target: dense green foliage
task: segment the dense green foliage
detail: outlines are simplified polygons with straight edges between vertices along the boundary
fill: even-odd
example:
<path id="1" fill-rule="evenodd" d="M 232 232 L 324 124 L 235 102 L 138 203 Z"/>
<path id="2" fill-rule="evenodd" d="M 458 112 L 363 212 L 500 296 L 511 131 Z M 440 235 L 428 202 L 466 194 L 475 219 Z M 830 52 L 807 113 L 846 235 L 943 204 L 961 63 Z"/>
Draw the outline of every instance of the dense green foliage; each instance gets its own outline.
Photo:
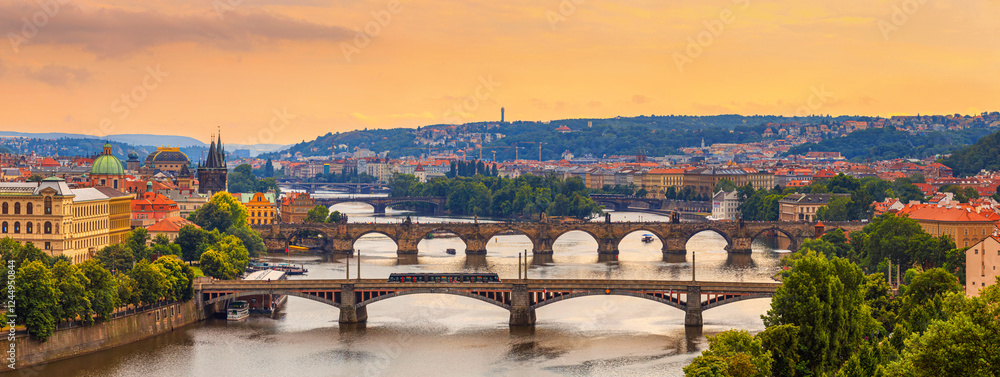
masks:
<path id="1" fill-rule="evenodd" d="M 309 223 L 338 223 L 342 221 L 346 221 L 346 215 L 341 214 L 339 211 L 329 211 L 329 207 L 318 205 L 308 211 L 304 222 Z"/>
<path id="2" fill-rule="evenodd" d="M 450 164 L 450 171 L 446 173 L 447 178 L 462 177 L 471 177 L 477 175 L 482 175 L 494 177 L 498 176 L 498 172 L 496 164 L 490 164 L 491 166 L 480 160 L 476 160 L 467 162 L 459 161 L 452 161 Z"/>
<path id="3" fill-rule="evenodd" d="M 988 134 L 989 129 L 983 128 L 972 128 L 958 131 L 938 132 L 931 132 L 923 134 L 912 134 L 889 126 L 884 128 L 873 128 L 855 131 L 843 137 L 828 138 L 816 143 L 806 143 L 790 148 L 786 155 L 803 155 L 810 151 L 827 151 L 840 152 L 845 158 L 857 161 L 872 160 L 888 160 L 900 158 L 921 158 L 938 154 L 945 154 L 969 144 Z"/>
<path id="4" fill-rule="evenodd" d="M 687 376 L 761 376 L 759 365 L 770 365 L 770 376 L 951 376 L 996 376 L 1000 349 L 994 340 L 1000 335 L 1000 282 L 981 291 L 979 298 L 967 298 L 955 275 L 943 268 L 922 269 L 921 265 L 939 263 L 950 252 L 947 238 L 932 240 L 911 219 L 885 216 L 847 238 L 840 230 L 826 233 L 820 239 L 805 241 L 798 252 L 787 256 L 782 263 L 791 267 L 781 274 L 782 283 L 771 301 L 771 308 L 763 318 L 766 330 L 754 336 L 731 330 L 710 340 L 710 347 L 684 369 Z M 897 255 L 908 269 L 898 294 L 894 294 L 887 280 L 880 256 Z M 876 273 L 865 276 L 855 261 L 876 265 Z"/>
<path id="5" fill-rule="evenodd" d="M 550 216 L 569 216 L 586 219 L 601 211 L 601 206 L 588 197 L 589 192 L 579 177 L 563 180 L 553 176 L 542 177 L 527 175 L 514 179 L 477 175 L 473 177 L 447 178 L 436 178 L 422 184 L 412 175 L 397 174 L 392 180 L 392 197 L 416 196 L 442 196 L 447 198 L 446 207 L 452 214 L 502 217 L 507 218 L 535 218 L 543 212 Z"/>
<path id="6" fill-rule="evenodd" d="M 274 191 L 277 195 L 281 192 L 277 184 L 275 179 L 271 177 L 260 179 L 254 174 L 251 166 L 247 164 L 242 164 L 229 172 L 227 179 L 227 188 L 229 192 L 236 193 L 250 193 Z"/>
<path id="7" fill-rule="evenodd" d="M 205 231 L 216 231 L 235 236 L 243 242 L 243 247 L 253 256 L 258 255 L 266 250 L 260 234 L 250 229 L 247 219 L 248 211 L 238 200 L 228 193 L 222 192 L 214 195 L 207 204 L 192 213 L 188 219 L 199 226 Z M 182 229 L 177 243 L 182 246 L 182 255 L 184 260 L 193 260 L 195 256 L 200 257 L 206 248 L 198 246 L 219 242 L 218 238 L 209 239 L 203 234 L 195 234 L 199 232 L 192 229 Z M 184 240 L 180 240 L 180 236 L 184 236 Z"/>
<path id="8" fill-rule="evenodd" d="M 941 162 L 951 168 L 954 176 L 960 177 L 974 175 L 983 170 L 995 171 L 1000 170 L 1000 132 L 996 132 L 982 137 L 974 144 L 962 149 L 955 151 Z"/>
<path id="9" fill-rule="evenodd" d="M 755 190 L 749 185 L 737 189 L 741 201 L 740 210 L 743 221 L 778 221 L 780 213 L 778 201 L 792 193 L 806 193 L 819 194 L 828 193 L 849 195 L 833 195 L 828 204 L 817 211 L 816 218 L 822 221 L 853 221 L 870 219 L 873 213 L 872 202 L 882 201 L 891 196 L 905 202 L 924 199 L 923 193 L 908 178 L 901 178 L 891 182 L 872 177 L 868 178 L 858 179 L 842 174 L 838 175 L 828 179 L 816 179 L 806 186 L 780 190 L 777 186 L 770 190 Z M 725 185 L 721 180 L 719 185 Z"/>
<path id="10" fill-rule="evenodd" d="M 43 341 L 51 335 L 58 322 L 79 320 L 88 324 L 109 320 L 116 309 L 128 305 L 151 304 L 165 299 L 178 301 L 193 298 L 194 271 L 176 256 L 169 255 L 158 258 L 155 262 L 149 262 L 150 255 L 146 246 L 131 245 L 127 240 L 141 240 L 147 237 L 145 230 L 140 228 L 130 233 L 125 243 L 104 247 L 97 254 L 97 258 L 74 265 L 65 257 L 50 257 L 30 243 L 23 245 L 9 238 L 0 239 L 0 252 L 5 260 L 9 261 L 16 272 L 15 287 L 18 317 L 18 323 L 26 326 L 30 334 Z"/>
<path id="11" fill-rule="evenodd" d="M 219 279 L 225 279 L 229 280 L 236 279 L 244 273 L 250 260 L 249 254 L 242 241 L 237 237 L 230 235 L 224 235 L 216 243 L 208 248 L 200 257 L 200 265 L 202 270 L 205 275 Z"/>

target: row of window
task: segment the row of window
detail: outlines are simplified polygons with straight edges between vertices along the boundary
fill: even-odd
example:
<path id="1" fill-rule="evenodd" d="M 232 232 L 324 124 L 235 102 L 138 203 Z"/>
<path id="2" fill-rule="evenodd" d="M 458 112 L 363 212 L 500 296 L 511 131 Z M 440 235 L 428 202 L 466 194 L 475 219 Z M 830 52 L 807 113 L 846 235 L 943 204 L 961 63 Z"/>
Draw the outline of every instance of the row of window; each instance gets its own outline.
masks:
<path id="1" fill-rule="evenodd" d="M 45 197 L 44 202 L 44 214 L 52 214 L 52 197 Z M 3 202 L 5 203 L 0 204 L 0 213 L 5 215 L 9 214 L 11 205 L 7 202 Z M 25 204 L 25 214 L 32 215 L 34 211 L 34 204 L 30 202 Z M 15 202 L 13 206 L 13 215 L 21 214 L 21 209 L 22 207 L 20 202 Z"/>
<path id="2" fill-rule="evenodd" d="M 43 226 L 42 233 L 47 234 L 53 234 L 53 227 L 51 222 L 46 221 Z M 30 234 L 34 233 L 35 224 L 31 222 L 25 222 L 25 233 Z M 10 227 L 9 223 L 6 221 L 0 223 L 0 232 L 5 233 L 9 233 Z M 22 228 L 20 220 L 13 223 L 13 233 L 17 234 L 21 233 Z M 56 227 L 56 233 L 58 233 L 58 229 Z"/>

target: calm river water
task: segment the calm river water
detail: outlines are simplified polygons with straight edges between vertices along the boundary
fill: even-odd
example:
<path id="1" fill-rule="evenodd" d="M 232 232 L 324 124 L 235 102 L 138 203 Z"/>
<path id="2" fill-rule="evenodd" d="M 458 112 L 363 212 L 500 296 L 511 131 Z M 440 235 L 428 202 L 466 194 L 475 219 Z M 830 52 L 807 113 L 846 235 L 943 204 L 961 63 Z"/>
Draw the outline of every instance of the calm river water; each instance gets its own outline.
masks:
<path id="1" fill-rule="evenodd" d="M 769 307 L 769 299 L 748 300 L 704 311 L 704 328 L 685 328 L 683 311 L 638 298 L 611 296 L 582 297 L 538 308 L 534 330 L 513 331 L 507 326 L 508 311 L 473 299 L 446 295 L 411 295 L 374 303 L 368 307 L 369 321 L 361 328 L 340 328 L 337 322 L 340 310 L 317 302 L 291 296 L 279 318 L 253 317 L 239 324 L 213 319 L 131 345 L 49 364 L 39 371 L 45 376 L 383 376 L 676 376 L 707 345 L 705 336 L 733 328 L 756 332 L 764 329 L 760 317 Z M 549 260 L 534 258 L 528 278 L 692 279 L 691 250 L 696 253 L 697 280 L 770 282 L 782 254 L 774 251 L 776 240 L 757 240 L 752 255 L 730 255 L 721 250 L 727 245 L 722 237 L 710 232 L 699 233 L 687 243 L 688 255 L 664 261 L 660 242 L 642 243 L 642 232 L 633 233 L 621 242 L 619 261 L 598 262 L 596 240 L 582 232 L 563 235 L 553 244 L 554 254 Z M 499 236 L 490 242 L 485 256 L 465 256 L 461 239 L 442 237 L 421 241 L 416 258 L 398 259 L 391 239 L 370 234 L 355 245 L 362 253 L 362 278 L 386 278 L 392 272 L 458 272 L 487 271 L 511 278 L 516 277 L 518 253 L 532 248 L 525 236 Z M 291 256 L 283 259 L 307 265 L 307 279 L 344 278 L 344 259 L 314 256 Z M 370 205 L 342 204 L 332 208 L 350 214 L 352 221 L 400 221 L 402 213 L 392 211 L 384 217 L 372 217 Z M 612 214 L 614 221 L 666 221 L 666 217 L 648 214 L 621 212 Z M 414 217 L 417 222 L 466 221 L 470 219 Z M 457 255 L 446 254 L 448 247 L 458 250 Z M 357 269 L 352 258 L 352 278 Z"/>

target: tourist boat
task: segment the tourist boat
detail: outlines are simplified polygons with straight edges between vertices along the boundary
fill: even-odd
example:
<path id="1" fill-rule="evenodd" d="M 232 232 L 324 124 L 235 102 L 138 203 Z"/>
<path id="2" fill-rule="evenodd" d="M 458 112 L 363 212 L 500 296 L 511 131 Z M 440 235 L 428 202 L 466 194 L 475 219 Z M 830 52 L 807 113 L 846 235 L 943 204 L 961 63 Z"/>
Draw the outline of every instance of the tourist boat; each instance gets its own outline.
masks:
<path id="1" fill-rule="evenodd" d="M 249 310 L 251 314 L 263 314 L 273 317 L 284 305 L 287 299 L 287 295 L 277 293 L 270 292 L 238 297 L 249 303 Z M 248 274 L 243 280 L 250 281 L 267 282 L 287 280 L 287 275 L 285 272 L 268 269 L 255 272 Z"/>
<path id="2" fill-rule="evenodd" d="M 284 272 L 289 275 L 301 275 L 307 273 L 308 269 L 301 265 L 294 265 L 287 263 L 271 263 L 259 261 L 251 261 L 247 267 L 247 272 L 255 272 L 270 269 Z"/>
<path id="3" fill-rule="evenodd" d="M 227 321 L 241 321 L 249 317 L 249 303 L 245 301 L 234 301 L 228 305 L 227 310 Z"/>
<path id="4" fill-rule="evenodd" d="M 654 241 L 654 238 L 652 234 L 644 234 L 641 239 L 642 242 L 645 243 L 650 243 Z"/>
<path id="5" fill-rule="evenodd" d="M 452 248 L 448 248 L 447 250 L 446 248 L 446 253 L 451 255 L 455 255 L 456 253 L 456 249 Z"/>

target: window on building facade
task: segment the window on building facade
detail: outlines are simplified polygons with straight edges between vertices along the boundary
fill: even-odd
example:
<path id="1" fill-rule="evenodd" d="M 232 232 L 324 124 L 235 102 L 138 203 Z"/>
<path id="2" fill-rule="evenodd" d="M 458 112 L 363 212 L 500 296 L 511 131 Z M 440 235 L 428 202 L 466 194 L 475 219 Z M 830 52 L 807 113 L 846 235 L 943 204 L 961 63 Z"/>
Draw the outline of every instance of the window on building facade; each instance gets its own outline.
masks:
<path id="1" fill-rule="evenodd" d="M 15 234 L 20 233 L 21 228 L 20 223 L 21 222 L 15 222 L 14 225 L 14 232 Z"/>
<path id="2" fill-rule="evenodd" d="M 52 232 L 52 223 L 47 221 L 47 222 L 44 223 L 44 227 L 43 230 L 45 234 L 51 234 Z M 5 227 L 7 226 L 5 225 L 4 225 Z"/>
<path id="3" fill-rule="evenodd" d="M 18 202 L 17 201 L 14 205 L 14 213 L 15 215 L 21 213 L 21 204 Z"/>
<path id="4" fill-rule="evenodd" d="M 44 202 L 44 214 L 48 215 L 53 213 L 52 212 L 52 198 L 50 197 L 45 197 Z M 3 212 L 6 213 L 6 211 Z"/>
<path id="5" fill-rule="evenodd" d="M 26 214 L 31 215 L 33 214 L 33 203 L 27 203 L 26 206 Z"/>
<path id="6" fill-rule="evenodd" d="M 1 226 L 2 226 L 2 233 L 8 233 L 8 222 L 4 221 Z"/>
<path id="7" fill-rule="evenodd" d="M 44 248 L 45 250 L 49 250 L 51 249 L 51 245 L 50 242 L 45 242 L 44 244 Z"/>
<path id="8" fill-rule="evenodd" d="M 26 225 L 26 233 L 30 234 L 33 233 L 33 223 L 31 222 L 27 222 Z"/>

